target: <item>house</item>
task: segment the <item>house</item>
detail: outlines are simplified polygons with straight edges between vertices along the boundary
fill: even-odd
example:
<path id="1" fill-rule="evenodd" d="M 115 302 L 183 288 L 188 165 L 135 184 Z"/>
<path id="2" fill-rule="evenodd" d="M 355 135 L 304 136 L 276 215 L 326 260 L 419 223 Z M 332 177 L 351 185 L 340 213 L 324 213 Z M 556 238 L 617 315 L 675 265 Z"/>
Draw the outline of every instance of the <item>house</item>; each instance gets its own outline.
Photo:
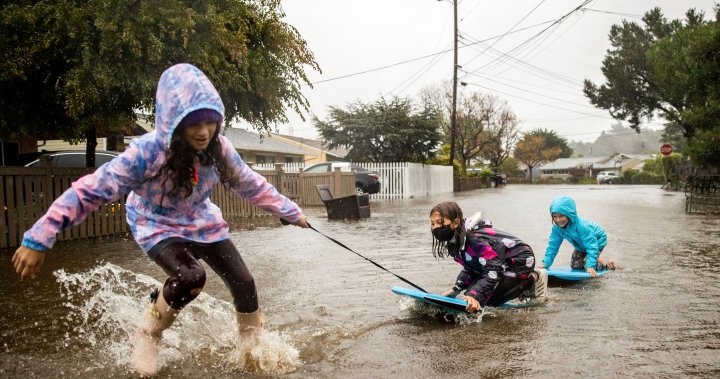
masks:
<path id="1" fill-rule="evenodd" d="M 235 148 L 240 154 L 244 161 L 261 164 L 274 163 L 288 163 L 307 162 L 307 158 L 316 159 L 318 154 L 317 152 L 306 148 L 297 147 L 295 145 L 283 142 L 275 138 L 238 128 L 227 128 L 224 135 L 229 139 Z"/>
<path id="2" fill-rule="evenodd" d="M 310 160 L 317 160 L 320 153 L 316 149 L 305 146 L 305 148 L 273 138 L 240 128 L 227 128 L 224 135 L 230 140 L 235 148 L 240 154 L 244 161 L 255 163 L 304 163 Z M 138 114 L 137 122 L 126 130 L 127 135 L 123 138 L 115 139 L 116 144 L 111 144 L 112 139 L 103 137 L 97 139 L 96 150 L 104 150 L 123 151 L 132 139 L 152 130 L 153 125 L 146 115 Z M 38 142 L 38 151 L 82 150 L 86 148 L 85 142 L 73 145 L 61 140 L 44 140 Z"/>
<path id="3" fill-rule="evenodd" d="M 305 150 L 313 151 L 313 156 L 305 156 L 305 164 L 323 163 L 324 162 L 341 160 L 348 154 L 349 150 L 343 148 L 327 149 L 323 141 L 301 137 L 278 134 L 271 134 L 271 138 L 275 139 L 282 142 L 290 144 Z"/>
<path id="4" fill-rule="evenodd" d="M 540 179 L 562 179 L 566 180 L 571 179 L 570 170 L 575 168 L 588 170 L 588 176 L 594 178 L 597 173 L 601 171 L 612 171 L 620 174 L 624 171 L 631 169 L 641 170 L 645 160 L 650 159 L 655 159 L 655 154 L 625 154 L 621 153 L 612 156 L 596 157 L 562 158 L 556 160 L 540 166 Z"/>

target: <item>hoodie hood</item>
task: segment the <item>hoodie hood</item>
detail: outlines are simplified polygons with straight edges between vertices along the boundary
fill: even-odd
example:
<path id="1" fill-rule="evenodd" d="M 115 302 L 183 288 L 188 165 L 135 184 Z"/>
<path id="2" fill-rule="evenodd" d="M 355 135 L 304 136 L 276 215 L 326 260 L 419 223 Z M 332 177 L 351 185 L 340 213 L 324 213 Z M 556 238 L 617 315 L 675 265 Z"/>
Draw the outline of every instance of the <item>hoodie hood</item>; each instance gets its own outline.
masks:
<path id="1" fill-rule="evenodd" d="M 172 136 L 175 130 L 184 118 L 192 112 L 201 109 L 208 109 L 216 112 L 220 115 L 219 132 L 223 133 L 224 106 L 218 92 L 205 74 L 192 64 L 182 63 L 170 67 L 162 74 L 158 84 L 156 96 L 156 138 L 165 148 L 169 148 Z"/>
<path id="2" fill-rule="evenodd" d="M 553 201 L 550 206 L 550 213 L 559 213 L 565 215 L 569 218 L 571 223 L 577 223 L 578 219 L 576 208 L 576 204 L 572 198 L 565 196 L 557 196 Z"/>

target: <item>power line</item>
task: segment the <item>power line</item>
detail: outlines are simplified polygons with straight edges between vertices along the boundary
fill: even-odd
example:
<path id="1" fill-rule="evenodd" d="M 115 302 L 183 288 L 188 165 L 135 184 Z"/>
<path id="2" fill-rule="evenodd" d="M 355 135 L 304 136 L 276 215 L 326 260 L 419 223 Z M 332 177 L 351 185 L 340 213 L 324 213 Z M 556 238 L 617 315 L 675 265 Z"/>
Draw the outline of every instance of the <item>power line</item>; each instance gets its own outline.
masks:
<path id="1" fill-rule="evenodd" d="M 453 49 L 449 49 L 420 57 L 404 61 L 399 62 L 392 64 L 371 69 L 363 71 L 345 75 L 333 78 L 317 81 L 312 84 L 318 84 L 350 77 L 368 73 L 385 69 L 405 64 L 424 59 L 445 53 Z"/>
<path id="2" fill-rule="evenodd" d="M 573 13 L 577 11 L 592 1 L 593 0 L 584 0 L 583 3 L 558 19 L 549 26 L 542 30 L 538 33 L 532 37 L 521 43 L 512 49 L 507 52 L 505 52 L 499 57 L 478 68 L 475 70 L 480 70 L 494 63 L 505 56 L 509 56 L 513 52 L 524 45 L 529 43 L 544 33 L 552 27 L 561 23 L 568 17 Z"/>
<path id="3" fill-rule="evenodd" d="M 475 83 L 468 83 L 468 85 L 476 86 L 487 90 L 492 91 L 523 100 L 542 105 L 549 107 L 558 109 L 574 113 L 585 115 L 592 117 L 613 120 L 615 120 L 612 118 L 583 112 L 560 107 L 553 105 L 522 97 L 504 92 L 494 89 L 489 88 Z"/>
<path id="4" fill-rule="evenodd" d="M 523 21 L 528 17 L 538 8 L 546 1 L 543 0 L 538 4 L 529 12 L 516 23 L 506 32 L 497 39 L 490 45 L 484 50 L 468 61 L 464 64 L 469 64 L 473 61 L 480 56 L 484 54 L 487 49 L 491 48 L 500 41 L 506 36 L 512 32 L 515 27 L 516 27 Z"/>
<path id="5" fill-rule="evenodd" d="M 397 92 L 402 93 L 413 84 L 429 71 L 435 65 L 440 62 L 441 55 L 436 56 L 427 64 L 408 77 L 395 87 L 389 91 L 392 95 L 398 88 L 402 87 L 403 88 Z"/>
<path id="6" fill-rule="evenodd" d="M 549 99 L 555 100 L 572 105 L 580 106 L 587 108 L 596 109 L 596 108 L 586 104 L 581 104 L 572 102 L 567 100 L 554 97 L 550 96 L 540 93 L 525 89 L 515 86 L 499 82 L 491 78 L 483 77 L 483 79 L 494 82 L 509 87 L 532 94 Z M 473 73 L 467 72 L 463 70 L 465 72 L 472 75 L 479 76 L 479 75 Z"/>
<path id="7" fill-rule="evenodd" d="M 585 11 L 589 11 L 593 12 L 609 14 L 618 15 L 635 18 L 640 19 L 644 17 L 641 15 L 626 13 L 624 13 L 608 11 L 600 10 L 589 8 L 583 8 L 580 10 Z"/>
<path id="8" fill-rule="evenodd" d="M 547 77 L 551 81 L 569 88 L 577 88 L 576 86 L 582 83 L 574 79 L 552 71 L 542 68 L 521 60 L 515 57 L 507 55 L 508 56 L 503 56 L 504 53 L 491 47 L 490 51 L 496 53 L 499 58 L 502 59 L 506 58 L 515 62 L 521 66 L 514 65 L 514 67 L 531 74 L 531 72 L 522 68 L 524 66 Z M 472 70 L 465 70 L 468 72 L 472 72 Z M 474 39 L 471 35 L 470 37 Z"/>
<path id="9" fill-rule="evenodd" d="M 544 91 L 549 91 L 574 96 L 578 96 L 578 92 L 583 90 L 580 88 L 576 88 L 575 87 L 576 91 L 566 91 L 561 89 L 544 87 L 540 85 L 523 81 L 506 78 L 502 78 L 502 81 L 498 78 L 494 78 L 489 76 L 476 73 L 471 74 L 482 79 L 492 80 L 504 85 L 508 85 L 507 82 L 517 83 L 521 85 L 526 85 L 540 87 Z"/>
<path id="10" fill-rule="evenodd" d="M 448 49 L 423 56 L 395 63 L 366 70 L 336 77 L 313 82 L 313 84 L 318 84 L 337 80 L 373 72 L 409 63 L 443 54 L 454 50 L 452 49 Z M 529 26 L 525 28 L 519 29 L 509 34 L 517 33 L 549 23 L 554 22 L 554 20 L 549 20 L 544 22 Z M 483 43 L 501 37 L 499 36 L 494 36 L 465 46 L 459 47 L 461 48 L 475 44 Z"/>

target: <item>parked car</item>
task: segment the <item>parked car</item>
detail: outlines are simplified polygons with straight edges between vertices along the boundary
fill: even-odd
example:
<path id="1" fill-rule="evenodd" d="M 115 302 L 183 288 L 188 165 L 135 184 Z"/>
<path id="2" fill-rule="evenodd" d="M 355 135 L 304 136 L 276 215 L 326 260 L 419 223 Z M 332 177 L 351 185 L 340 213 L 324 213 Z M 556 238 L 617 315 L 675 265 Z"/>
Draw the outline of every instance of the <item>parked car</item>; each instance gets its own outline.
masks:
<path id="1" fill-rule="evenodd" d="M 78 150 L 79 151 L 61 151 L 43 154 L 37 159 L 25 165 L 25 167 L 42 167 L 41 160 L 47 157 L 50 159 L 50 165 L 53 167 L 86 167 L 86 152 Z M 111 151 L 101 151 L 97 150 L 95 154 L 95 166 L 96 168 L 108 162 L 120 154 L 119 152 Z"/>
<path id="2" fill-rule="evenodd" d="M 349 162 L 327 162 L 311 165 L 304 168 L 302 172 L 311 173 L 318 173 L 331 172 L 338 166 L 342 171 L 349 172 L 352 170 L 356 170 L 356 191 L 359 193 L 363 193 L 374 194 L 379 192 L 380 190 L 379 174 L 378 173 Z"/>
<path id="3" fill-rule="evenodd" d="M 498 174 L 496 173 L 491 175 L 490 179 L 491 187 L 495 187 L 506 184 L 507 178 L 506 179 L 506 174 Z"/>
<path id="4" fill-rule="evenodd" d="M 597 178 L 597 183 L 600 184 L 613 184 L 613 183 L 618 181 L 620 178 L 619 174 L 613 171 L 602 171 L 598 173 Z"/>

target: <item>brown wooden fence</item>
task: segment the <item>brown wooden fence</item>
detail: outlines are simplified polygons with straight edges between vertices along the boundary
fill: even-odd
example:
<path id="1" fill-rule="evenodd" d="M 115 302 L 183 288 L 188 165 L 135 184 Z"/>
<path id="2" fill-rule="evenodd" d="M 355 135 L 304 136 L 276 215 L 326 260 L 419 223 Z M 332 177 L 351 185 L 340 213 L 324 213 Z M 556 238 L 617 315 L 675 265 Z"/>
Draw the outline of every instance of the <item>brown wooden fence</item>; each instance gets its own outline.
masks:
<path id="1" fill-rule="evenodd" d="M 71 186 L 72 182 L 85 175 L 91 173 L 94 169 L 80 168 L 60 168 L 46 167 L 36 168 L 14 167 L 0 167 L 0 209 L 5 211 L 0 220 L 0 248 L 16 247 L 21 243 L 23 234 L 44 214 L 55 199 Z M 322 205 L 314 184 L 329 184 L 335 195 L 340 196 L 351 194 L 355 192 L 355 180 L 354 173 L 340 172 L 313 174 L 282 172 L 282 165 L 278 165 L 274 171 L 258 171 L 281 192 L 302 206 Z M 58 235 L 58 241 L 96 237 L 129 232 L 125 211 L 125 197 L 117 201 L 102 205 L 98 211 L 94 212 L 82 223 L 67 229 Z M 270 213 L 251 205 L 249 201 L 240 198 L 219 184 L 213 191 L 210 199 L 220 207 L 225 217 L 254 217 L 269 216 Z"/>
<path id="2" fill-rule="evenodd" d="M 486 188 L 490 187 L 490 182 L 488 179 L 484 179 L 477 177 L 454 177 L 454 192 L 460 192 L 469 191 L 482 188 Z"/>

